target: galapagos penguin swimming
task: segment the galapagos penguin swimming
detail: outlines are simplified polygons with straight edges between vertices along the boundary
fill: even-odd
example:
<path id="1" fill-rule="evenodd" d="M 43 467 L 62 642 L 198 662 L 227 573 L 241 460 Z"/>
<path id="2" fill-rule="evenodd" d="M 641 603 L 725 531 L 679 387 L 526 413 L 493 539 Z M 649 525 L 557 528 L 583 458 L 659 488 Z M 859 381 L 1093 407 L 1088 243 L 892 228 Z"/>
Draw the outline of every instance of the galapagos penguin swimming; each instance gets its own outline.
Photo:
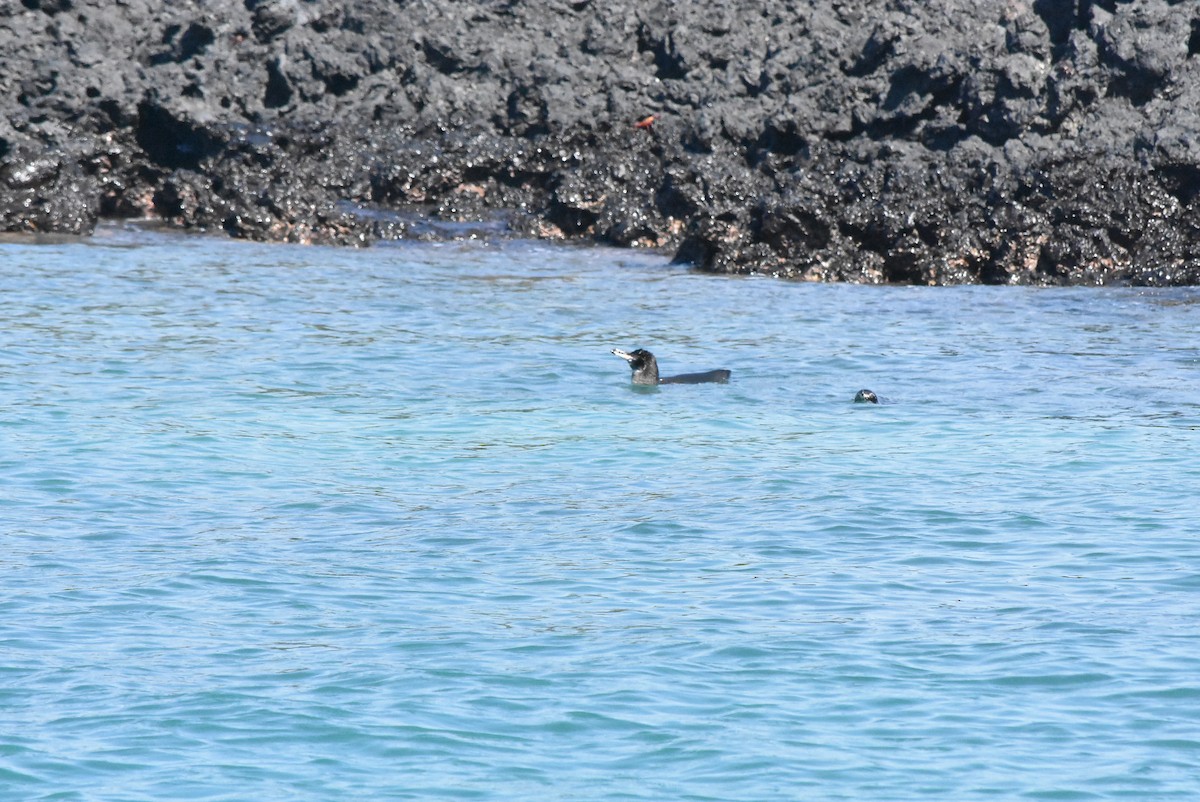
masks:
<path id="1" fill-rule="evenodd" d="M 858 391 L 853 399 L 854 403 L 869 403 L 878 404 L 879 402 L 877 395 L 869 389 L 863 389 Z"/>
<path id="2" fill-rule="evenodd" d="M 637 385 L 723 383 L 728 382 L 731 372 L 725 369 L 712 370 L 705 372 L 684 374 L 670 377 L 660 378 L 655 357 L 652 353 L 643 349 L 638 349 L 631 352 L 625 352 L 618 349 L 612 349 L 611 353 L 627 361 L 632 369 L 632 384 Z"/>

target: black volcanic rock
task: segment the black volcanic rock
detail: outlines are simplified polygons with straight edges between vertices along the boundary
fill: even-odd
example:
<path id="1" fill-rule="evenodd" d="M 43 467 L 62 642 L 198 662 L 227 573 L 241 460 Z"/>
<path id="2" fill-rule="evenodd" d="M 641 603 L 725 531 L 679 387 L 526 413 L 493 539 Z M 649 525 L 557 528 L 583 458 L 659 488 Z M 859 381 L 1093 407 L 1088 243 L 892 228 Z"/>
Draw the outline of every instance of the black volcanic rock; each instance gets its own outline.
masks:
<path id="1" fill-rule="evenodd" d="M 753 0 L 736 4 L 558 0 L 398 3 L 391 0 L 215 0 L 202 4 L 167 4 L 138 0 L 24 0 L 0 8 L 0 230 L 88 233 L 100 217 L 155 216 L 181 227 L 265 240 L 365 244 L 380 238 L 454 236 L 479 230 L 673 249 L 676 258 L 709 270 L 858 282 L 1074 284 L 1085 283 L 1196 284 L 1200 270 L 1200 5 L 1166 0 L 936 0 Z"/>

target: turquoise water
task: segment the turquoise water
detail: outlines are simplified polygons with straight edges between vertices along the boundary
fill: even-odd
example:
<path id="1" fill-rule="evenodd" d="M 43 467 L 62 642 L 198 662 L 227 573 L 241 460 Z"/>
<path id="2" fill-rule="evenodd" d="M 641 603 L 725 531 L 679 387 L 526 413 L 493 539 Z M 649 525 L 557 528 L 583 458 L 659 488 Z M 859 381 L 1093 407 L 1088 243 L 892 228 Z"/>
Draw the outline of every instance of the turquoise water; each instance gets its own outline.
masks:
<path id="1" fill-rule="evenodd" d="M 828 287 L 694 274 L 653 255 L 520 244 L 381 247 L 363 251 L 257 245 L 104 229 L 91 244 L 0 245 L 0 722 L 0 798 L 16 800 L 797 800 L 1200 799 L 1200 290 Z M 608 349 L 653 348 L 665 373 L 730 367 L 731 384 L 632 389 L 627 366 Z M 886 404 L 850 404 L 860 387 L 875 389 Z"/>

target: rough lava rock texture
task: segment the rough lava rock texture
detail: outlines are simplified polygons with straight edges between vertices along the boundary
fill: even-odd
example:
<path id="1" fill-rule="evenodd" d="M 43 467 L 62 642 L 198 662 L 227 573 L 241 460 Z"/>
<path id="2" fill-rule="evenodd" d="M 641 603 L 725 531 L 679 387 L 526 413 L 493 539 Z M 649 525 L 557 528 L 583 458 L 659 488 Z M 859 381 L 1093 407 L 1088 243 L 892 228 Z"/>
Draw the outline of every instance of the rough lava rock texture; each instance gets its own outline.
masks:
<path id="1" fill-rule="evenodd" d="M 0 231 L 87 234 L 101 218 L 159 218 L 175 226 L 261 240 L 364 244 L 380 239 L 510 235 L 585 239 L 625 246 L 665 248 L 705 270 L 853 282 L 1172 285 L 1200 283 L 1200 4 L 1192 0 L 707 0 L 683 3 L 618 0 L 214 0 L 166 4 L 149 0 L 0 0 Z"/>

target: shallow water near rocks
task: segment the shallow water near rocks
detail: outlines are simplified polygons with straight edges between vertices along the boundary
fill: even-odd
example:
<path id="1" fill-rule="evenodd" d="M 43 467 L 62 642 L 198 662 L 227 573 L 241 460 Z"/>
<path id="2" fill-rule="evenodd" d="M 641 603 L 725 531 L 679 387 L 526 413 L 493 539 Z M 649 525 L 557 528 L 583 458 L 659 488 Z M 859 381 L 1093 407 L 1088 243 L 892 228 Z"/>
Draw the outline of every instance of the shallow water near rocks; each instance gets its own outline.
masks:
<path id="1" fill-rule="evenodd" d="M 576 800 L 1194 799 L 1200 792 L 1200 563 L 1196 499 L 1200 497 L 1200 292 L 1189 290 L 856 287 L 698 275 L 651 254 L 518 243 L 396 246 L 357 251 L 248 244 L 105 229 L 90 244 L 0 245 L 0 571 L 0 799 L 77 800 L 571 799 Z M 611 347 L 654 349 L 664 373 L 731 368 L 732 383 L 635 390 Z M 865 386 L 886 403 L 850 403 Z"/>

